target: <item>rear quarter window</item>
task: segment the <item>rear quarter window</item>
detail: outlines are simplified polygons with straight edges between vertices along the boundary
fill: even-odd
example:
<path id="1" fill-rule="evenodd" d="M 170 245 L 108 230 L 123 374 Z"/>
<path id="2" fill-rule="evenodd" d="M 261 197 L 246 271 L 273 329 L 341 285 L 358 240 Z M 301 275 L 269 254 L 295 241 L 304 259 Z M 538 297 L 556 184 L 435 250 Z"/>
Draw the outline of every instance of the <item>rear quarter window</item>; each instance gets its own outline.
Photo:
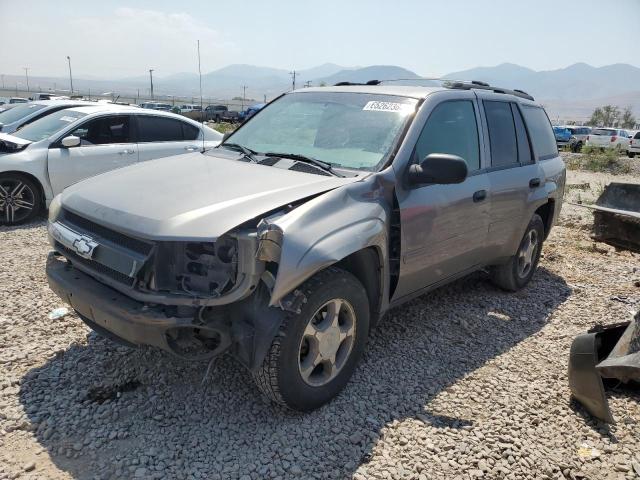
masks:
<path id="1" fill-rule="evenodd" d="M 549 120 L 543 108 L 534 106 L 522 105 L 522 111 L 526 122 L 537 159 L 542 160 L 557 156 L 558 152 L 554 134 Z"/>

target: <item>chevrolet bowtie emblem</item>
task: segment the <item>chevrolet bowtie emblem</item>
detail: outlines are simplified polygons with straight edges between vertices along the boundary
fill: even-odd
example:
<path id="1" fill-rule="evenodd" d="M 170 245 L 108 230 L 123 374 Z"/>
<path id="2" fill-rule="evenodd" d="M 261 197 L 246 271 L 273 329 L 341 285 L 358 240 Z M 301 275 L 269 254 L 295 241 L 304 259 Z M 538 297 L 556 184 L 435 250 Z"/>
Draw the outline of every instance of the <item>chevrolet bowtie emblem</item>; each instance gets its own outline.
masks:
<path id="1" fill-rule="evenodd" d="M 94 241 L 84 236 L 74 240 L 72 246 L 76 253 L 80 256 L 87 259 L 92 259 L 94 249 L 99 245 Z"/>
<path id="2" fill-rule="evenodd" d="M 73 251 L 79 256 L 86 259 L 92 259 L 95 249 L 100 245 L 90 237 L 83 235 L 72 230 L 59 222 L 54 222 L 49 225 L 49 233 L 54 239 L 69 249 Z"/>

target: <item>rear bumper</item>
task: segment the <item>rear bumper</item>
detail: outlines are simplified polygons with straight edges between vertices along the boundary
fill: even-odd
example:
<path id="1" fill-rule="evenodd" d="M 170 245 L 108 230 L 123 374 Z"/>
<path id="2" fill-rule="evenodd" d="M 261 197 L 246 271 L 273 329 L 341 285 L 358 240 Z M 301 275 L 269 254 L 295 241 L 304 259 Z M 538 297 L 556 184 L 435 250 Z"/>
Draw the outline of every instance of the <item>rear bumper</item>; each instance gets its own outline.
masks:
<path id="1" fill-rule="evenodd" d="M 63 258 L 52 253 L 48 255 L 46 271 L 50 288 L 76 311 L 86 323 L 100 333 L 107 332 L 128 344 L 155 346 L 174 353 L 167 339 L 167 331 L 176 328 L 192 326 L 193 317 L 186 318 L 167 316 L 162 309 L 149 307 L 122 294 L 74 268 Z"/>

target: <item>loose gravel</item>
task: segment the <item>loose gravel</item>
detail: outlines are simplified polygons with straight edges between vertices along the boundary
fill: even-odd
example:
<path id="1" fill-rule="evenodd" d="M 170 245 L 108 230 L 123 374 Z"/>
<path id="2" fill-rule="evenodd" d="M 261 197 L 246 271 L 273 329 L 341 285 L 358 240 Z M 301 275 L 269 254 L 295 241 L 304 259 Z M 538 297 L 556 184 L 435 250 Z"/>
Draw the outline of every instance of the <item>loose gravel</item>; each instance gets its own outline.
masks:
<path id="1" fill-rule="evenodd" d="M 364 359 L 346 390 L 329 405 L 303 416 L 269 404 L 251 383 L 250 374 L 228 357 L 217 360 L 205 378 L 206 364 L 189 364 L 152 349 L 128 350 L 92 334 L 73 313 L 52 321 L 46 315 L 63 304 L 47 287 L 44 269 L 47 246 L 44 221 L 19 228 L 0 228 L 0 479 L 110 479 L 254 479 L 277 478 L 434 479 L 449 478 L 640 479 L 640 393 L 621 387 L 607 394 L 617 423 L 610 427 L 593 419 L 571 400 L 567 384 L 568 352 L 573 337 L 598 322 L 629 320 L 631 311 L 640 308 L 640 255 L 593 243 L 589 237 L 589 216 L 569 207 L 545 245 L 540 268 L 529 287 L 513 295 L 493 288 L 481 271 L 392 311 L 372 334 Z M 569 184 L 585 183 L 576 173 L 569 172 Z M 590 196 L 599 188 L 595 180 L 588 180 Z"/>

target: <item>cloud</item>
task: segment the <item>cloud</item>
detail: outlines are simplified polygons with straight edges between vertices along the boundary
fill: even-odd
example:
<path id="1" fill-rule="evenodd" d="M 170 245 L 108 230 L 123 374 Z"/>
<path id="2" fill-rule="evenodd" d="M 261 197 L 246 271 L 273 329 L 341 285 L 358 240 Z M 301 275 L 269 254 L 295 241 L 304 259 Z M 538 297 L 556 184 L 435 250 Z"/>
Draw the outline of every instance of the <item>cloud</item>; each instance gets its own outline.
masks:
<path id="1" fill-rule="evenodd" d="M 31 66 L 33 74 L 64 74 L 66 69 L 66 56 L 71 55 L 75 73 L 110 78 L 145 75 L 149 68 L 154 68 L 158 77 L 177 72 L 198 72 L 196 41 L 200 40 L 203 73 L 233 62 L 238 54 L 238 47 L 222 32 L 212 28 L 190 14 L 123 7 L 114 10 L 106 15 L 79 15 L 67 14 L 56 20 L 32 18 L 29 22 L 9 22 L 8 27 L 17 26 L 14 33 L 4 30 L 2 38 L 21 38 L 20 42 L 15 43 L 0 54 L 1 63 L 17 72 L 24 66 Z"/>

